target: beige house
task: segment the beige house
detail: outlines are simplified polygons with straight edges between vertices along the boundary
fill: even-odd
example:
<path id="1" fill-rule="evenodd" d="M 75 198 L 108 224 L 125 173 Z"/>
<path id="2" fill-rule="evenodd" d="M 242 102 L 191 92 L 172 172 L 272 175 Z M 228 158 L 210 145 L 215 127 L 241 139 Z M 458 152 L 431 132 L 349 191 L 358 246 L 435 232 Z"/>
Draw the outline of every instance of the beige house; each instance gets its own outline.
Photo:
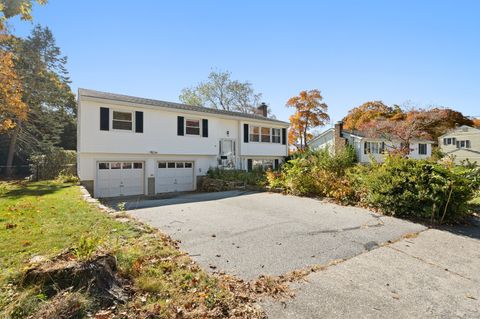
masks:
<path id="1" fill-rule="evenodd" d="M 439 145 L 442 152 L 446 155 L 450 155 L 454 156 L 455 162 L 459 164 L 462 161 L 467 159 L 472 162 L 477 162 L 480 166 L 480 129 L 464 125 L 456 128 L 453 130 L 439 137 Z"/>

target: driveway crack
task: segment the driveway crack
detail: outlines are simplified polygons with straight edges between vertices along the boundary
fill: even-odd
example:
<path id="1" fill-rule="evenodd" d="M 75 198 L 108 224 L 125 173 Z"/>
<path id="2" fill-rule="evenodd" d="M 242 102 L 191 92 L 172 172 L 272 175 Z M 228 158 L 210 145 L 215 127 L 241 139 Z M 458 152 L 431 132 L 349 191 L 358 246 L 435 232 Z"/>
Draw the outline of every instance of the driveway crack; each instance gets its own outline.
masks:
<path id="1" fill-rule="evenodd" d="M 400 249 L 390 246 L 384 246 L 386 247 L 415 259 L 420 261 L 431 266 L 438 268 L 458 276 L 464 279 L 474 282 L 477 282 L 471 278 L 465 276 L 461 274 L 446 268 L 445 267 L 432 262 L 426 260 L 422 258 L 408 253 Z"/>

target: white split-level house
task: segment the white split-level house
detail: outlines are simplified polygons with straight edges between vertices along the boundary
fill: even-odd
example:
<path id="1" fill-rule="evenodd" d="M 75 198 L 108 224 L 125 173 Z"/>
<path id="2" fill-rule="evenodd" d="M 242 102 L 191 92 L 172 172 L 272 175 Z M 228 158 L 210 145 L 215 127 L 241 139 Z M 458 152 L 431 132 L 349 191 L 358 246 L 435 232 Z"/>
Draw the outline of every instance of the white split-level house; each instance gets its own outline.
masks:
<path id="1" fill-rule="evenodd" d="M 78 96 L 77 170 L 81 183 L 96 197 L 109 197 L 133 195 L 154 195 L 160 193 L 196 190 L 197 177 L 205 175 L 210 168 L 217 168 L 251 170 L 257 166 L 270 167 L 277 167 L 288 154 L 287 130 L 290 123 L 267 118 L 267 106 L 263 103 L 259 108 L 261 114 L 247 114 L 122 95 L 83 89 L 79 89 Z"/>
<path id="2" fill-rule="evenodd" d="M 439 137 L 439 141 L 438 142 L 442 152 L 446 155 L 453 155 L 455 163 L 460 164 L 464 160 L 468 160 L 472 162 L 477 162 L 480 166 L 480 129 L 464 125 L 456 128 Z"/>
<path id="3" fill-rule="evenodd" d="M 312 139 L 307 143 L 310 149 L 323 149 L 327 148 L 332 153 L 337 152 L 345 147 L 345 145 L 351 145 L 355 149 L 358 162 L 363 163 L 369 163 L 372 159 L 378 162 L 383 162 L 386 153 L 391 150 L 397 149 L 401 146 L 401 142 L 391 141 L 386 139 L 369 137 L 364 132 L 347 130 L 343 129 L 343 124 L 341 121 L 336 123 L 333 127 L 323 132 Z M 416 140 L 410 142 L 410 149 L 408 157 L 415 159 L 424 159 L 430 157 L 432 152 L 432 146 L 434 142 L 429 140 Z"/>

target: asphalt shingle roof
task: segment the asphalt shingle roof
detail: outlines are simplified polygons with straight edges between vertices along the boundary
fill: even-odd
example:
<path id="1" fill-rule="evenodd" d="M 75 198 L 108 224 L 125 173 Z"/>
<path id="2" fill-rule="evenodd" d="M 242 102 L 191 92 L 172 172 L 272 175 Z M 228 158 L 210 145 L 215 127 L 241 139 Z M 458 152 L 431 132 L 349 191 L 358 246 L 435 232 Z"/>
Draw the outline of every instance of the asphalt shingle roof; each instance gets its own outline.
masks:
<path id="1" fill-rule="evenodd" d="M 236 117 L 240 117 L 262 121 L 266 121 L 281 124 L 287 125 L 290 123 L 274 119 L 264 117 L 260 115 L 243 113 L 239 112 L 222 110 L 204 107 L 164 101 L 144 98 L 112 93 L 98 91 L 87 89 L 79 89 L 79 96 L 89 97 L 114 101 L 119 101 L 137 104 L 141 104 L 165 108 L 178 109 L 188 111 L 201 112 L 205 113 L 222 115 Z"/>

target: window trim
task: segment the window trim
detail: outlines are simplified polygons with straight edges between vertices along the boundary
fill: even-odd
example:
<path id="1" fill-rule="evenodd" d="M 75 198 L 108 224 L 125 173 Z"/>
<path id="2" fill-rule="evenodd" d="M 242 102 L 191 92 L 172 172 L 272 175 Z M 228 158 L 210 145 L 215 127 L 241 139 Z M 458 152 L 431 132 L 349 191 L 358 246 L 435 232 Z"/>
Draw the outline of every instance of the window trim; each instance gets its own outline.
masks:
<path id="1" fill-rule="evenodd" d="M 249 142 L 256 143 L 260 143 L 261 139 L 260 137 L 261 135 L 261 126 L 249 125 Z M 258 140 L 256 141 L 252 140 L 252 135 L 254 135 L 258 136 Z M 250 133 L 252 132 L 254 128 L 256 128 L 258 129 L 258 133 L 256 134 Z"/>
<path id="2" fill-rule="evenodd" d="M 427 143 L 418 143 L 418 155 L 428 155 L 428 147 Z M 424 151 L 425 151 L 424 153 L 420 151 L 422 147 L 425 147 Z"/>
<path id="3" fill-rule="evenodd" d="M 371 154 L 376 155 L 380 155 L 384 153 L 385 151 L 386 150 L 382 147 L 384 142 L 382 141 L 365 141 L 363 146 L 364 148 L 364 155 L 369 155 Z M 372 152 L 372 145 L 375 144 L 378 151 L 378 153 L 376 153 Z M 368 143 L 368 148 L 367 146 Z"/>
<path id="4" fill-rule="evenodd" d="M 270 127 L 261 127 L 260 132 L 260 142 L 263 143 L 271 143 L 272 137 L 271 139 L 272 133 L 272 128 Z M 263 134 L 263 130 L 268 130 L 268 138 L 268 142 L 264 141 L 263 142 L 263 137 L 267 135 L 265 135 Z"/>
<path id="5" fill-rule="evenodd" d="M 117 109 L 111 109 L 111 118 L 110 122 L 112 130 L 112 131 L 125 132 L 134 132 L 135 128 L 135 122 L 134 111 L 125 110 Z M 113 125 L 114 121 L 127 122 L 131 122 L 131 128 L 130 130 L 124 129 L 120 129 L 116 128 L 115 129 Z M 114 112 L 125 113 L 130 113 L 131 117 L 131 121 L 121 120 L 114 120 Z"/>
<path id="6" fill-rule="evenodd" d="M 202 137 L 202 119 L 190 117 L 184 117 L 184 128 L 185 136 Z M 191 134 L 187 133 L 187 128 L 189 127 L 194 128 L 191 126 L 187 126 L 187 121 L 197 121 L 198 123 L 198 134 Z"/>
<path id="7" fill-rule="evenodd" d="M 271 128 L 271 143 L 274 144 L 281 144 L 281 129 L 279 128 Z M 279 131 L 278 132 L 278 136 L 274 134 L 275 130 Z M 278 142 L 274 141 L 275 136 L 276 137 L 278 137 Z"/>
<path id="8" fill-rule="evenodd" d="M 282 144 L 282 128 L 267 126 L 256 125 L 248 124 L 248 142 L 251 143 L 278 144 Z M 262 137 L 267 136 L 262 134 L 262 130 L 266 130 L 267 128 L 269 131 L 269 140 L 267 141 L 262 141 Z M 254 136 L 258 135 L 258 141 L 252 140 L 252 135 Z M 258 128 L 258 134 L 254 134 L 252 133 L 255 128 Z M 278 132 L 278 135 L 272 135 L 275 130 Z M 278 141 L 274 141 L 274 136 L 277 140 Z"/>

